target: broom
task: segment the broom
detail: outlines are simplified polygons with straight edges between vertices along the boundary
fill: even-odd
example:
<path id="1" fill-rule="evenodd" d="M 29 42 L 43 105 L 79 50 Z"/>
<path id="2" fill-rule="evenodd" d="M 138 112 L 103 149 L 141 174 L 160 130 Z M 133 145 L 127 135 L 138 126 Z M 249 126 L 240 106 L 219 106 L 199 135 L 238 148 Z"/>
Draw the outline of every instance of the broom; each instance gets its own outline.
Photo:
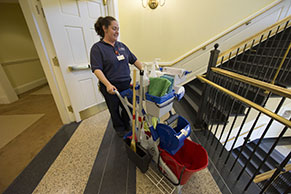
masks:
<path id="1" fill-rule="evenodd" d="M 134 68 L 133 73 L 133 100 L 132 104 L 133 102 L 133 107 L 132 122 L 132 137 L 131 144 L 130 148 L 135 152 L 136 152 L 136 148 L 135 135 L 135 118 L 136 114 L 135 116 L 136 100 L 136 89 L 135 91 L 136 83 L 136 71 Z"/>

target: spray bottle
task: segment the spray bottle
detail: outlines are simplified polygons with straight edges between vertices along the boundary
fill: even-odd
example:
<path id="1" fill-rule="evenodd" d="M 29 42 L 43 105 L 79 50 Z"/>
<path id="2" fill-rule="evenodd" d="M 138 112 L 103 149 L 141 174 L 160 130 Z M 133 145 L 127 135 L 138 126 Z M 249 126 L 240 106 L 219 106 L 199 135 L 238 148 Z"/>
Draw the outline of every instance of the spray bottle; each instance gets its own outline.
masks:
<path id="1" fill-rule="evenodd" d="M 157 77 L 156 70 L 156 68 L 159 68 L 158 64 L 158 60 L 161 60 L 159 58 L 155 58 L 155 59 L 152 65 L 151 70 L 149 77 Z"/>

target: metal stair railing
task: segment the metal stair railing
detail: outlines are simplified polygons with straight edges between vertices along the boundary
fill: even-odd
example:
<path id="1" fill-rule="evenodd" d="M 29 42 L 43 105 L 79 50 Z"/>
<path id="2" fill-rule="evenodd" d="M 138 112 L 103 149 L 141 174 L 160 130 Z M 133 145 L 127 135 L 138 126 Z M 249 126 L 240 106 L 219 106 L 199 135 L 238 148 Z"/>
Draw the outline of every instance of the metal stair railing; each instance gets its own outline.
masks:
<path id="1" fill-rule="evenodd" d="M 265 136 L 271 128 L 273 121 L 277 121 L 285 126 L 272 146 L 269 152 L 255 170 L 255 172 L 248 179 L 244 188 L 245 192 L 249 187 L 274 149 L 287 130 L 291 128 L 291 121 L 279 115 L 278 114 L 284 104 L 286 98 L 291 100 L 291 90 L 286 89 L 278 86 L 235 73 L 214 67 L 216 66 L 219 52 L 217 44 L 214 50 L 212 50 L 207 73 L 207 76 L 197 76 L 198 79 L 204 83 L 204 89 L 202 95 L 202 103 L 197 114 L 198 118 L 196 124 L 205 130 L 205 145 L 213 145 L 215 138 L 218 140 L 213 152 L 218 152 L 218 145 L 222 140 L 222 136 L 226 137 L 225 141 L 220 153 L 219 157 L 224 160 L 224 165 L 230 167 L 229 172 L 233 171 L 247 144 L 248 143 L 259 120 L 263 114 L 271 118 L 262 133 L 257 144 L 250 155 L 245 164 L 240 167 L 240 170 L 237 174 L 236 181 L 239 182 L 249 165 L 257 150 Z M 230 149 L 227 153 L 227 157 L 222 157 L 225 150 L 228 139 L 233 132 L 233 129 L 238 117 L 238 110 L 235 110 L 234 118 L 230 128 L 227 133 L 225 130 L 230 114 L 233 110 L 235 103 L 247 109 L 244 116 Z M 249 114 L 253 109 L 257 109 L 258 113 L 250 129 L 247 133 L 239 153 L 235 159 L 234 162 L 229 160 L 229 159 L 248 118 Z M 279 95 L 281 99 L 274 113 L 264 107 L 273 93 Z M 265 95 L 264 100 L 261 105 L 257 104 L 254 102 L 258 95 Z M 253 100 L 246 99 L 245 97 L 251 89 L 255 94 Z M 215 123 L 214 121 L 221 119 L 223 114 L 227 118 L 221 123 L 216 123 L 215 131 L 212 131 Z M 272 184 L 274 183 L 275 177 L 274 180 L 268 182 L 264 189 L 265 191 Z M 240 49 L 237 47 L 236 56 L 237 56 Z M 218 129 L 221 125 L 223 130 L 220 130 L 220 135 Z M 229 56 L 226 65 L 231 60 Z M 252 70 L 248 70 L 247 76 Z M 267 95 L 263 91 L 268 91 Z M 283 163 L 279 164 L 282 168 Z M 285 53 L 286 57 L 289 53 Z M 222 57 L 221 63 L 224 61 Z"/>
<path id="2" fill-rule="evenodd" d="M 290 30 L 291 22 L 291 15 L 264 30 L 233 47 L 219 55 L 216 66 L 245 75 L 261 80 L 269 82 L 273 84 L 278 83 L 287 83 L 291 84 L 287 77 L 290 72 L 290 68 L 288 68 L 288 64 L 290 64 L 291 56 L 289 51 L 291 47 L 291 28 Z"/>

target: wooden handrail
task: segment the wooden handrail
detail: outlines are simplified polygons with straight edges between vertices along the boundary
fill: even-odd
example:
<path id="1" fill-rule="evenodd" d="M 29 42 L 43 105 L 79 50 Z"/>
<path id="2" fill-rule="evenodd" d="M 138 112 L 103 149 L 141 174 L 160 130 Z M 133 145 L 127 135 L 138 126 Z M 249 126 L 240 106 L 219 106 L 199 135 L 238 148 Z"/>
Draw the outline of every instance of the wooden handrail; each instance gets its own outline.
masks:
<path id="1" fill-rule="evenodd" d="M 287 98 L 290 98 L 291 100 L 291 90 L 275 85 L 258 80 L 245 76 L 229 71 L 223 69 L 217 68 L 211 68 L 213 72 L 235 79 L 242 82 L 247 83 L 252 85 L 263 89 Z"/>
<path id="2" fill-rule="evenodd" d="M 276 170 L 277 169 L 274 169 L 263 173 L 256 176 L 253 181 L 256 183 L 258 183 L 267 179 L 271 178 L 272 176 Z M 291 170 L 291 164 L 287 164 L 284 169 L 286 173 L 287 172 Z M 280 172 L 280 174 L 282 174 L 285 172 Z"/>
<path id="3" fill-rule="evenodd" d="M 229 95 L 246 104 L 250 106 L 268 116 L 274 119 L 288 127 L 291 128 L 291 121 L 290 121 L 285 118 L 280 116 L 265 108 L 245 98 L 226 89 L 221 86 L 216 84 L 205 78 L 204 78 L 200 75 L 196 77 L 203 82 L 204 82 L 216 88 Z"/>
<path id="4" fill-rule="evenodd" d="M 272 6 L 268 8 L 262 12 L 257 14 L 241 24 L 226 32 L 217 37 L 209 42 L 208 42 L 205 44 L 203 44 L 196 49 L 187 54 L 179 59 L 175 61 L 171 64 L 163 65 L 162 64 L 159 66 L 166 66 L 164 67 L 172 66 L 183 60 L 193 54 L 200 50 L 205 48 L 209 45 L 215 42 L 224 36 L 232 32 L 240 27 L 249 23 L 255 18 L 264 13 L 272 8 L 276 6 L 280 3 L 282 2 L 282 0 L 276 3 Z"/>
<path id="5" fill-rule="evenodd" d="M 218 60 L 217 64 L 222 63 L 237 54 L 237 53 L 232 51 L 236 51 L 238 48 L 245 47 L 243 46 L 253 41 L 255 41 L 254 44 L 255 45 L 259 43 L 259 40 L 262 35 L 266 33 L 268 33 L 273 29 L 275 29 L 279 27 L 280 25 L 280 28 L 278 32 L 280 32 L 284 29 L 281 25 L 284 23 L 285 23 L 290 20 L 291 20 L 291 15 L 279 21 L 267 28 L 261 31 L 245 40 L 220 54 L 219 57 L 219 58 L 224 57 L 223 60 L 224 61 Z M 271 37 L 277 32 L 273 31 L 272 32 L 270 35 L 270 37 Z M 252 46 L 251 45 L 250 43 L 245 49 L 247 50 L 248 49 Z M 239 51 L 238 54 L 242 53 L 244 49 L 240 49 L 240 53 Z M 263 41 L 267 39 L 267 36 L 266 36 L 261 40 Z M 291 26 L 291 22 L 289 22 L 287 27 Z M 230 53 L 230 52 L 232 52 L 231 56 Z"/>

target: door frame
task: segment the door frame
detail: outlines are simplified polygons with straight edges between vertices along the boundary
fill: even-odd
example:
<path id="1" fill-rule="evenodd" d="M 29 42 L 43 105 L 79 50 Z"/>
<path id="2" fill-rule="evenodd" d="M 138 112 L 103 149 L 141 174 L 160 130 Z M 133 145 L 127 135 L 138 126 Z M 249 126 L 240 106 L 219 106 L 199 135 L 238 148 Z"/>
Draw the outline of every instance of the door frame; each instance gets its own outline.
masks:
<path id="1" fill-rule="evenodd" d="M 71 122 L 76 121 L 74 114 L 69 110 L 71 105 L 66 87 L 61 72 L 60 67 L 54 65 L 52 58 L 56 57 L 56 52 L 54 48 L 47 24 L 45 20 L 44 16 L 39 0 L 18 0 L 26 21 L 30 32 L 42 66 L 54 99 L 61 118 L 63 123 L 66 124 Z M 118 0 L 109 0 L 105 8 L 105 14 L 113 16 L 118 20 Z"/>

